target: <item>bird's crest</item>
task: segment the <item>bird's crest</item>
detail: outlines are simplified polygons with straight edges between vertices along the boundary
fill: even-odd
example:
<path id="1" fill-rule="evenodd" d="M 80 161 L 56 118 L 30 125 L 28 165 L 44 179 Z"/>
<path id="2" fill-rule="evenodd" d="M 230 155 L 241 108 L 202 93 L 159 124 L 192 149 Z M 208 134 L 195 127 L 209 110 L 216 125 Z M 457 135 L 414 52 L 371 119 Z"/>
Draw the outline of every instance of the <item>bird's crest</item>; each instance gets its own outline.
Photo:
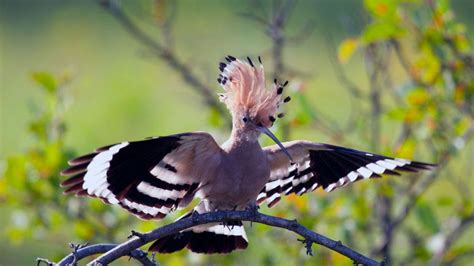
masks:
<path id="1" fill-rule="evenodd" d="M 227 107 L 233 115 L 240 114 L 244 114 L 248 115 L 266 127 L 270 127 L 276 119 L 275 114 L 278 110 L 281 103 L 290 101 L 290 97 L 283 98 L 283 88 L 289 83 L 279 84 L 275 78 L 272 89 L 267 89 L 265 85 L 265 77 L 263 65 L 260 57 L 258 56 L 259 66 L 255 66 L 252 60 L 248 56 L 246 62 L 229 55 L 225 58 L 229 63 L 219 63 L 220 72 L 218 79 L 219 84 L 224 88 L 225 92 L 219 94 L 221 101 L 225 103 Z M 280 118 L 284 115 L 280 113 L 276 117 Z"/>

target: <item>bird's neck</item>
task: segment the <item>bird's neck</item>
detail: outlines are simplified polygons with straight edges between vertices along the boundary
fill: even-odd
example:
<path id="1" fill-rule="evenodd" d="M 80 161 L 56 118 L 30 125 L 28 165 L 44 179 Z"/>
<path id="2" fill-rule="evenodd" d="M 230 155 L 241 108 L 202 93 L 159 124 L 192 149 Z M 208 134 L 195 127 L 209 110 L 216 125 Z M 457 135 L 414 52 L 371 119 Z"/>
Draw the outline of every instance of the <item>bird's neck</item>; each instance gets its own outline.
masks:
<path id="1" fill-rule="evenodd" d="M 222 146 L 225 150 L 229 151 L 234 150 L 247 149 L 251 150 L 254 148 L 261 148 L 258 139 L 260 133 L 255 131 L 250 131 L 243 128 L 237 127 L 233 127 L 233 129 L 230 137 Z"/>

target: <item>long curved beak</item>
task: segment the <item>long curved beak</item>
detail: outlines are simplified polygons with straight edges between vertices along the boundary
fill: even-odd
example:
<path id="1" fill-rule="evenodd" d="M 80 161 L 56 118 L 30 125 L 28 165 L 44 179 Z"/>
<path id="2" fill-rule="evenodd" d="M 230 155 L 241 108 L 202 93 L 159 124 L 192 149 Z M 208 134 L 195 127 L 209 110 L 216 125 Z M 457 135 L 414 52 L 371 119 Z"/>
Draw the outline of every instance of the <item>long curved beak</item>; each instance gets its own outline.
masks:
<path id="1" fill-rule="evenodd" d="M 257 130 L 265 134 L 273 140 L 282 150 L 287 156 L 290 160 L 291 163 L 294 163 L 293 159 L 288 151 L 278 139 L 268 128 L 261 126 L 256 126 Z"/>

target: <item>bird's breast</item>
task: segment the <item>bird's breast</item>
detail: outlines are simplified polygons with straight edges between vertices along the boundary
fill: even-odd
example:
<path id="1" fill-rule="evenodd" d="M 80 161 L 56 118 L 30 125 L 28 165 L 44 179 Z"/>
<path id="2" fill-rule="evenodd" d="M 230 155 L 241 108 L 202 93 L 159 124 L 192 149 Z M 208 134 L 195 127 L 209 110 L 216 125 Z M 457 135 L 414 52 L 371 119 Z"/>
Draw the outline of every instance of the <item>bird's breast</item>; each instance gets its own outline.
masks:
<path id="1" fill-rule="evenodd" d="M 232 151 L 224 154 L 220 164 L 218 168 L 216 177 L 205 192 L 207 199 L 220 208 L 233 208 L 246 207 L 249 203 L 253 203 L 268 180 L 270 175 L 270 167 L 266 155 L 258 145 L 257 149 L 246 149 L 242 151 Z"/>

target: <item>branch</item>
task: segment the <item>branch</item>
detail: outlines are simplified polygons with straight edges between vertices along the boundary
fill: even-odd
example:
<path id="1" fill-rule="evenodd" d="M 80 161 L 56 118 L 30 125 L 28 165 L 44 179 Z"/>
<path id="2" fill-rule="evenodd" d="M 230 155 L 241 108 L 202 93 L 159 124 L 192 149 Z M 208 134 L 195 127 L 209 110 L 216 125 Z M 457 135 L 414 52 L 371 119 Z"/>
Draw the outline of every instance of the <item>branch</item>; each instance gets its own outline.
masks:
<path id="1" fill-rule="evenodd" d="M 142 234 L 139 236 L 134 236 L 127 241 L 114 247 L 98 258 L 87 265 L 107 265 L 118 258 L 129 254 L 138 248 L 148 243 L 163 237 L 168 236 L 201 224 L 206 224 L 219 222 L 239 220 L 255 222 L 285 229 L 295 232 L 305 239 L 306 246 L 308 249 L 308 243 L 315 243 L 324 246 L 337 252 L 345 256 L 353 261 L 357 264 L 372 265 L 381 265 L 380 263 L 357 252 L 345 246 L 339 241 L 335 241 L 317 233 L 312 231 L 301 225 L 295 220 L 289 220 L 257 213 L 253 211 L 218 211 L 214 212 L 196 215 L 175 222 L 156 229 L 148 233 Z"/>
<path id="2" fill-rule="evenodd" d="M 443 248 L 436 252 L 433 257 L 431 261 L 431 265 L 437 265 L 441 263 L 443 258 L 445 257 L 447 253 L 455 242 L 462 234 L 466 229 L 474 223 L 474 213 L 471 213 L 470 215 L 462 219 L 457 224 L 445 237 L 444 240 Z"/>
<path id="3" fill-rule="evenodd" d="M 343 67 L 336 57 L 337 52 L 335 48 L 337 46 L 331 33 L 329 31 L 326 35 L 326 43 L 325 41 L 326 46 L 329 51 L 328 56 L 329 61 L 335 73 L 337 80 L 340 84 L 344 88 L 353 96 L 358 99 L 362 99 L 364 96 L 362 91 L 347 75 Z"/>
<path id="4" fill-rule="evenodd" d="M 137 27 L 127 15 L 123 11 L 116 1 L 112 0 L 100 0 L 101 5 L 115 18 L 132 37 L 149 49 L 154 52 L 154 54 L 169 64 L 171 68 L 181 75 L 182 79 L 198 92 L 205 100 L 205 103 L 210 107 L 214 108 L 219 111 L 222 116 L 228 119 L 227 112 L 217 99 L 213 90 L 206 85 L 193 73 L 189 67 L 178 59 L 175 53 L 171 50 L 154 40 L 155 39 Z"/>
<path id="5" fill-rule="evenodd" d="M 118 245 L 112 244 L 97 244 L 94 245 L 82 247 L 74 251 L 65 257 L 59 262 L 56 264 L 50 264 L 52 265 L 63 266 L 72 265 L 76 265 L 77 261 L 90 256 L 97 254 L 101 254 L 110 251 Z M 136 248 L 123 256 L 127 255 L 139 261 L 142 265 L 149 266 L 157 266 L 158 264 L 154 262 L 147 257 L 147 253 Z"/>
<path id="6" fill-rule="evenodd" d="M 423 194 L 433 183 L 447 164 L 449 163 L 454 150 L 453 146 L 456 146 L 456 143 L 466 143 L 470 141 L 474 135 L 474 121 L 472 121 L 470 127 L 463 135 L 456 138 L 452 141 L 441 155 L 439 159 L 439 164 L 435 171 L 433 171 L 425 178 L 413 186 L 414 187 L 407 196 L 406 204 L 402 208 L 399 214 L 393 217 L 391 224 L 387 225 L 392 233 L 397 229 L 408 216 L 418 202 L 418 200 Z M 381 251 L 388 243 L 386 242 L 391 239 L 384 239 L 380 244 L 380 245 L 374 248 L 372 254 L 379 254 Z"/>

